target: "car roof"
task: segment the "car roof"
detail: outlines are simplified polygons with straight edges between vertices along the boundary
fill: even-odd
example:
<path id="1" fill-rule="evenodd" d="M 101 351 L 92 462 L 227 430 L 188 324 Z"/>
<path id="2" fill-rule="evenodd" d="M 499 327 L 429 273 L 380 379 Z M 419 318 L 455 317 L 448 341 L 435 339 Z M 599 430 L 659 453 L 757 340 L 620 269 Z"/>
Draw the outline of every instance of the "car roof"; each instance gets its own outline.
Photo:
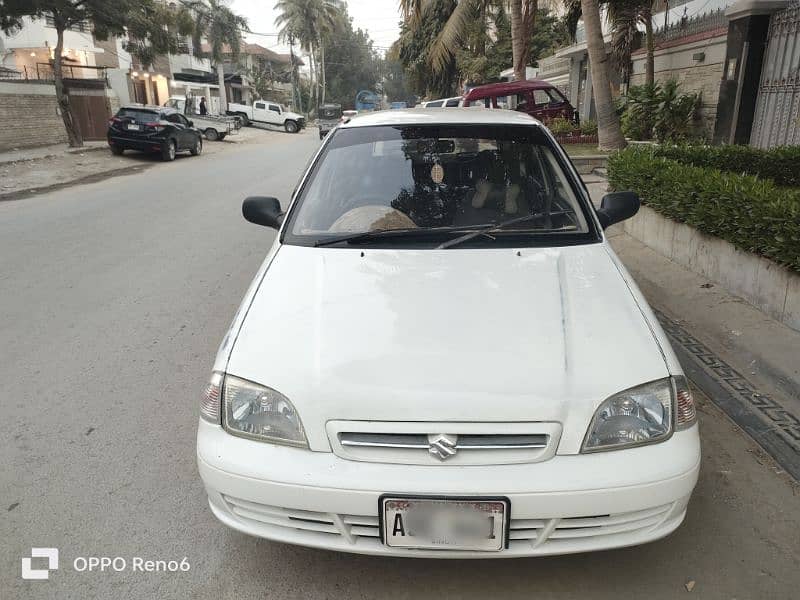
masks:
<path id="1" fill-rule="evenodd" d="M 123 109 L 132 110 L 158 111 L 169 112 L 177 112 L 175 108 L 155 105 L 135 104 L 128 104 L 120 107 L 120 110 L 125 110 Z"/>
<path id="2" fill-rule="evenodd" d="M 464 95 L 465 100 L 472 100 L 481 99 L 494 96 L 502 96 L 511 93 L 540 89 L 552 89 L 554 86 L 548 82 L 542 80 L 534 79 L 529 80 L 495 83 L 475 87 Z"/>
<path id="3" fill-rule="evenodd" d="M 539 121 L 527 114 L 515 111 L 500 109 L 470 108 L 453 108 L 446 110 L 421 108 L 423 109 L 409 109 L 378 111 L 370 113 L 360 113 L 359 118 L 342 125 L 342 128 L 360 127 L 384 125 L 439 125 L 478 124 L 531 125 L 541 125 Z"/>

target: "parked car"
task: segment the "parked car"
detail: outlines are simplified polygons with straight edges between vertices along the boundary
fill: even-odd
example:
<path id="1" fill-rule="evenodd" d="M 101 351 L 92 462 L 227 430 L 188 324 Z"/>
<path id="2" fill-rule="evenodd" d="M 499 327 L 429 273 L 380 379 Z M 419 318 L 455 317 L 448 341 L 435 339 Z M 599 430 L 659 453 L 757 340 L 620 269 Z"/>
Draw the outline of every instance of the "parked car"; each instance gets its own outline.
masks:
<path id="1" fill-rule="evenodd" d="M 203 149 L 202 132 L 193 127 L 193 122 L 173 108 L 167 107 L 143 105 L 122 106 L 110 120 L 107 135 L 108 144 L 113 154 L 121 155 L 128 149 L 160 154 L 163 160 L 168 161 L 174 160 L 178 152 L 188 151 L 193 155 L 199 155 Z"/>
<path id="2" fill-rule="evenodd" d="M 319 131 L 319 136 L 322 140 L 326 134 L 340 123 L 342 116 L 342 112 L 341 105 L 337 104 L 325 104 L 318 107 L 317 123 Z"/>
<path id="3" fill-rule="evenodd" d="M 542 121 L 547 121 L 557 117 L 563 117 L 578 122 L 578 113 L 572 106 L 569 101 L 558 89 L 548 82 L 534 79 L 491 84 L 475 87 L 464 95 L 463 106 L 482 106 L 486 108 L 505 108 L 526 113 Z"/>
<path id="4" fill-rule="evenodd" d="M 297 133 L 306 126 L 305 117 L 296 113 L 287 110 L 278 103 L 264 100 L 257 100 L 251 105 L 232 103 L 228 104 L 227 114 L 231 116 L 239 116 L 245 126 L 255 123 L 267 124 L 281 126 L 289 133 Z"/>
<path id="5" fill-rule="evenodd" d="M 171 96 L 165 105 L 175 109 L 193 121 L 194 127 L 202 131 L 208 141 L 223 141 L 227 136 L 237 134 L 241 126 L 240 120 L 236 117 L 213 115 L 208 114 L 204 115 L 199 115 L 199 103 L 196 97 L 190 97 L 188 103 L 185 96 Z"/>
<path id="6" fill-rule="evenodd" d="M 406 109 L 408 106 L 407 102 L 403 101 L 398 101 L 394 102 L 391 102 L 389 108 L 392 110 Z"/>
<path id="7" fill-rule="evenodd" d="M 399 110 L 367 114 L 334 129 L 302 178 L 285 214 L 278 198 L 246 198 L 242 214 L 250 221 L 279 231 L 219 350 L 202 402 L 197 441 L 198 464 L 213 514 L 233 529 L 278 541 L 358 553 L 437 558 L 541 555 L 589 551 L 640 544 L 666 536 L 682 523 L 699 471 L 700 445 L 692 392 L 663 330 L 603 233 L 604 229 L 637 213 L 640 199 L 631 192 L 609 193 L 596 210 L 570 161 L 544 126 L 526 115 L 496 110 Z"/>

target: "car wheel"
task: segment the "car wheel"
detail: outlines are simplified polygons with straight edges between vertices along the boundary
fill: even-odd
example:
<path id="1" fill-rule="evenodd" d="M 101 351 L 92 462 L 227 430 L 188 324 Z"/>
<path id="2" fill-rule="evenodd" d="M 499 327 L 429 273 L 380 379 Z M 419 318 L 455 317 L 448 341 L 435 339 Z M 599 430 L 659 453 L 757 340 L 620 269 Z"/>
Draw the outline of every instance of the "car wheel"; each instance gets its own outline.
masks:
<path id="1" fill-rule="evenodd" d="M 298 131 L 298 127 L 296 122 L 291 120 L 287 120 L 284 125 L 286 133 L 295 133 Z"/>
<path id="2" fill-rule="evenodd" d="M 201 154 L 203 146 L 202 137 L 198 135 L 195 142 L 193 146 L 190 150 L 190 154 L 194 156 Z"/>
<path id="3" fill-rule="evenodd" d="M 162 160 L 167 161 L 172 161 L 175 159 L 177 151 L 177 144 L 175 140 L 169 138 L 162 147 L 161 156 L 162 154 Z"/>
<path id="4" fill-rule="evenodd" d="M 250 122 L 249 118 L 246 114 L 240 113 L 239 113 L 243 126 L 249 126 Z"/>
<path id="5" fill-rule="evenodd" d="M 217 130 L 212 128 L 209 128 L 204 131 L 206 138 L 210 141 L 216 141 L 221 138 Z"/>
<path id="6" fill-rule="evenodd" d="M 123 155 L 124 151 L 124 148 L 117 146 L 110 146 L 111 151 L 113 155 L 119 156 Z"/>

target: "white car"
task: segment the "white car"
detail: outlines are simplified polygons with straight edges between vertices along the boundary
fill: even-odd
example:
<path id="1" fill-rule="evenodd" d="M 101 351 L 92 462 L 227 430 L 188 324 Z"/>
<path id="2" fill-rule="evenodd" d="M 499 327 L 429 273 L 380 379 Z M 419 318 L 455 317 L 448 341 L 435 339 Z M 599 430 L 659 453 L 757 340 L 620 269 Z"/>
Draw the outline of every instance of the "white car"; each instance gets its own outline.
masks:
<path id="1" fill-rule="evenodd" d="M 570 553 L 634 545 L 664 537 L 681 525 L 698 476 L 700 447 L 694 402 L 684 374 L 655 316 L 603 235 L 603 228 L 633 215 L 640 204 L 634 193 L 611 193 L 595 211 L 573 166 L 545 127 L 527 115 L 508 111 L 442 111 L 437 109 L 375 112 L 343 124 L 327 136 L 283 214 L 277 198 L 247 198 L 242 210 L 248 221 L 280 230 L 221 345 L 202 403 L 197 443 L 198 465 L 212 511 L 222 523 L 242 532 L 282 542 L 366 554 L 442 558 L 508 557 Z"/>
<path id="2" fill-rule="evenodd" d="M 287 133 L 297 133 L 306 126 L 305 116 L 289 111 L 279 104 L 275 102 L 263 100 L 255 100 L 252 105 L 228 103 L 227 114 L 231 116 L 239 117 L 245 126 L 255 123 L 268 124 L 283 127 Z"/>

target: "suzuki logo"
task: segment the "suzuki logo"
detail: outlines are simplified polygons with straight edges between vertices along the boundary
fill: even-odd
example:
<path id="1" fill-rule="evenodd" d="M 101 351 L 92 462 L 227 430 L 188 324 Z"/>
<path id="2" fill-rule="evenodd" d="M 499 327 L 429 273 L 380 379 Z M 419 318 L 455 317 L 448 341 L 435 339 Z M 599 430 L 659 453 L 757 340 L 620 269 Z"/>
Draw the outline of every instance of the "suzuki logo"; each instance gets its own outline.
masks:
<path id="1" fill-rule="evenodd" d="M 58 569 L 58 564 L 59 552 L 57 548 L 31 548 L 31 557 L 23 557 L 22 562 L 21 575 L 23 579 L 34 580 L 47 580 L 49 577 L 49 571 Z M 47 558 L 48 564 L 47 569 L 32 569 L 32 558 Z"/>
<path id="2" fill-rule="evenodd" d="M 429 445 L 429 453 L 442 461 L 443 461 L 453 456 L 457 453 L 457 436 L 444 434 L 440 434 L 436 435 L 428 435 Z"/>

